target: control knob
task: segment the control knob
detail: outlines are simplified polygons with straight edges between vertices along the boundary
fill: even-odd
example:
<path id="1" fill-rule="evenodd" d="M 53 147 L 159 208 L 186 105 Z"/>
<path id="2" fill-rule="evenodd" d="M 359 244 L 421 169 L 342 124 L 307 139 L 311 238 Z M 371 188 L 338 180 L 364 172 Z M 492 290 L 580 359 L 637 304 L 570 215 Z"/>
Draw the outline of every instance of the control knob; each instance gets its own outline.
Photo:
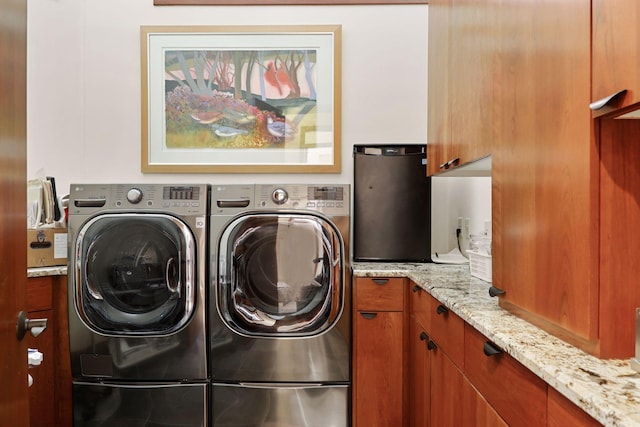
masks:
<path id="1" fill-rule="evenodd" d="M 288 194 L 285 189 L 280 188 L 278 188 L 273 191 L 272 195 L 272 199 L 275 204 L 281 205 L 287 202 L 288 198 Z"/>
<path id="2" fill-rule="evenodd" d="M 142 200 L 143 196 L 143 191 L 138 188 L 131 188 L 127 193 L 126 197 L 129 202 L 133 204 L 137 204 L 138 203 Z"/>

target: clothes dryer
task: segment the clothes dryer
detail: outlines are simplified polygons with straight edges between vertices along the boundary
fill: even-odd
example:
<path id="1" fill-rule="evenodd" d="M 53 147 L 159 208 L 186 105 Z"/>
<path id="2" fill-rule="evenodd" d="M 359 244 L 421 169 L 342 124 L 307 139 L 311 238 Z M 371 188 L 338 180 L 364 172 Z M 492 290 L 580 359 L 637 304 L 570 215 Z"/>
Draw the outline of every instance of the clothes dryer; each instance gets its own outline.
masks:
<path id="1" fill-rule="evenodd" d="M 351 319 L 349 249 L 349 185 L 256 185 L 211 186 L 211 288 L 212 302 L 210 306 L 212 390 L 212 417 L 214 426 L 269 426 L 273 425 L 320 426 L 344 426 L 349 425 Z"/>
<path id="2" fill-rule="evenodd" d="M 207 290 L 208 185 L 118 184 L 73 184 L 70 189 L 69 206 L 69 246 L 68 295 L 71 365 L 73 380 L 74 426 L 162 425 L 167 426 L 202 426 L 208 423 L 208 374 L 206 318 Z"/>

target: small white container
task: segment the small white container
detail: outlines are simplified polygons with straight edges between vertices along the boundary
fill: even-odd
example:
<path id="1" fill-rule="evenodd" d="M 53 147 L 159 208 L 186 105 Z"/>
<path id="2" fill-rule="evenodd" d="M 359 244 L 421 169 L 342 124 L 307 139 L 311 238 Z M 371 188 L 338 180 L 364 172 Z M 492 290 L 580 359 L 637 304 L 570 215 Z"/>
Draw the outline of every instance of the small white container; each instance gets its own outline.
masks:
<path id="1" fill-rule="evenodd" d="M 492 256 L 482 253 L 476 251 L 468 250 L 467 253 L 469 259 L 470 273 L 473 276 L 479 278 L 488 282 L 492 282 Z"/>

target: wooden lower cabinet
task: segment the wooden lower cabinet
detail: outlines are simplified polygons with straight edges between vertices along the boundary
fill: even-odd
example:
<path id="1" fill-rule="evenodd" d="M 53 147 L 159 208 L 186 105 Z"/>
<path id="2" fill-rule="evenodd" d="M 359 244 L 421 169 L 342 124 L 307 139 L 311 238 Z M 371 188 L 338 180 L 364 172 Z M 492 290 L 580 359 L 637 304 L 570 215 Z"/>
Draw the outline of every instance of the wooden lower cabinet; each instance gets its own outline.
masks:
<path id="1" fill-rule="evenodd" d="M 28 278 L 27 283 L 27 315 L 29 319 L 48 318 L 48 328 L 35 338 L 28 332 L 25 337 L 29 348 L 38 349 L 43 355 L 42 364 L 29 369 L 29 374 L 34 378 L 34 383 L 29 389 L 30 419 L 30 427 L 67 427 L 72 425 L 72 415 L 71 378 L 70 367 L 67 310 L 67 283 L 66 276 L 45 276 Z"/>
<path id="2" fill-rule="evenodd" d="M 28 370 L 34 381 L 29 390 L 30 416 L 30 427 L 47 427 L 56 425 L 56 406 L 55 395 L 51 393 L 55 388 L 55 367 L 57 362 L 55 353 L 54 332 L 57 327 L 53 313 L 53 286 L 51 277 L 38 277 L 27 280 L 27 315 L 29 319 L 35 319 L 44 318 L 48 319 L 48 328 L 35 338 L 28 332 L 24 338 L 27 342 L 28 348 L 35 349 L 43 353 L 43 363 Z"/>
<path id="3" fill-rule="evenodd" d="M 465 379 L 462 373 L 442 349 L 435 342 L 429 352 L 430 360 L 430 391 L 431 395 L 430 402 L 430 416 L 431 426 L 462 426 L 463 415 L 465 408 L 460 405 L 461 396 Z"/>
<path id="4" fill-rule="evenodd" d="M 462 395 L 463 419 L 462 426 L 487 427 L 507 427 L 508 425 L 496 411 L 487 401 L 477 389 L 465 378 L 462 384 Z M 568 423 L 565 427 L 569 426 Z"/>
<path id="5" fill-rule="evenodd" d="M 575 426 L 596 426 L 600 424 L 516 360 L 493 344 L 481 333 L 445 307 L 427 292 L 413 283 L 393 278 L 386 282 L 357 278 L 354 282 L 357 309 L 354 314 L 354 372 L 353 423 L 354 427 L 385 426 L 438 427 Z M 393 309 L 385 312 L 385 300 Z"/>
<path id="6" fill-rule="evenodd" d="M 571 426 L 592 427 L 601 426 L 601 424 L 554 389 L 550 387 L 548 389 L 548 427 L 562 427 Z"/>
<path id="7" fill-rule="evenodd" d="M 464 359 L 465 373 L 468 379 L 508 424 L 514 426 L 545 426 L 547 422 L 547 384 L 517 361 L 494 345 L 472 326 L 465 324 L 465 344 Z"/>
<path id="8" fill-rule="evenodd" d="M 353 328 L 353 424 L 361 426 L 402 426 L 404 418 L 405 366 L 405 330 L 404 295 L 406 291 L 406 279 L 390 279 L 358 278 L 354 281 L 355 305 Z"/>
<path id="9" fill-rule="evenodd" d="M 409 409 L 409 425 L 413 427 L 424 426 L 430 426 L 429 419 L 431 402 L 430 383 L 430 368 L 428 348 L 428 337 L 417 317 L 412 315 L 410 322 L 410 331 L 409 335 L 410 349 L 410 355 L 409 368 L 410 372 L 409 397 L 410 404 Z"/>

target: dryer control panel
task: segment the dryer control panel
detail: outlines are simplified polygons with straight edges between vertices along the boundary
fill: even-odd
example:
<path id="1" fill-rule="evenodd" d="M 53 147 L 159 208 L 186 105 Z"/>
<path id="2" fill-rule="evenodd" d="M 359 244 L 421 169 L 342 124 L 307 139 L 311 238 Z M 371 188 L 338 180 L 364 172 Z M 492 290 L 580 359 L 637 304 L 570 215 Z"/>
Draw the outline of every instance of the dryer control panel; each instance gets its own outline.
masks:
<path id="1" fill-rule="evenodd" d="M 270 209 L 307 209 L 322 212 L 329 215 L 349 215 L 349 186 L 344 184 L 338 185 L 322 185 L 292 184 L 274 185 L 261 184 L 256 186 L 255 194 L 256 200 L 256 207 Z"/>

